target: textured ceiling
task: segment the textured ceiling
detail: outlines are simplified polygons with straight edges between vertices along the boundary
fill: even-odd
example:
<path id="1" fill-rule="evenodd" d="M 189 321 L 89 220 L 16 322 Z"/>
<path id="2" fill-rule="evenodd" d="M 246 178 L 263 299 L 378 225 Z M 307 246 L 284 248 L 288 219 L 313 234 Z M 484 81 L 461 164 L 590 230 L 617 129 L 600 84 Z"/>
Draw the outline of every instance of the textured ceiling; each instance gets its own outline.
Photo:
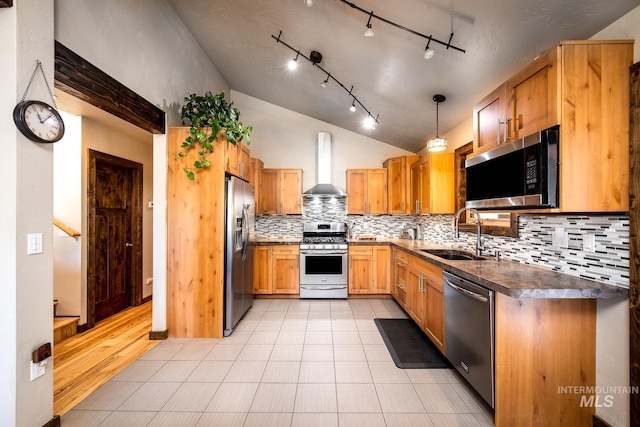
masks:
<path id="1" fill-rule="evenodd" d="M 171 5 L 232 89 L 268 102 L 413 152 L 423 149 L 427 140 L 436 135 L 436 105 L 432 98 L 434 94 L 443 94 L 448 99 L 439 106 L 439 133 L 444 134 L 471 116 L 473 104 L 546 49 L 562 40 L 587 39 L 638 5 L 640 0 L 480 0 L 466 2 L 450 0 L 351 0 L 359 7 L 403 26 L 447 42 L 451 31 L 455 33 L 451 43 L 467 52 L 460 52 L 431 42 L 436 55 L 428 61 L 423 58 L 427 40 L 373 18 L 371 22 L 375 37 L 364 37 L 368 16 L 339 0 L 315 0 L 312 7 L 306 7 L 303 0 L 168 0 Z M 374 116 L 379 115 L 379 124 L 372 130 L 363 129 L 363 108 L 352 113 L 348 110 L 353 100 L 346 91 L 331 81 L 324 90 L 320 85 L 327 75 L 302 58 L 296 72 L 290 72 L 285 65 L 296 54 L 274 39 L 281 32 L 281 39 L 308 57 L 313 49 L 324 55 L 320 65 L 352 92 Z"/>

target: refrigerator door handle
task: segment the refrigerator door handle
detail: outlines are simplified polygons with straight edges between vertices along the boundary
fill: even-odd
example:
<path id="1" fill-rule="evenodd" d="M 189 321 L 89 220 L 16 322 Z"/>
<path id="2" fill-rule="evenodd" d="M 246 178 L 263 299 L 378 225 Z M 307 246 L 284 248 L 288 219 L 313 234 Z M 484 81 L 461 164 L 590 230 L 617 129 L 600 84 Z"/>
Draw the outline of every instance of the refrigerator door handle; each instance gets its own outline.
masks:
<path id="1" fill-rule="evenodd" d="M 243 225 L 242 232 L 244 236 L 243 242 L 242 253 L 242 260 L 246 260 L 248 250 L 250 234 L 249 231 L 249 216 L 247 206 L 243 205 L 242 215 L 243 217 Z"/>

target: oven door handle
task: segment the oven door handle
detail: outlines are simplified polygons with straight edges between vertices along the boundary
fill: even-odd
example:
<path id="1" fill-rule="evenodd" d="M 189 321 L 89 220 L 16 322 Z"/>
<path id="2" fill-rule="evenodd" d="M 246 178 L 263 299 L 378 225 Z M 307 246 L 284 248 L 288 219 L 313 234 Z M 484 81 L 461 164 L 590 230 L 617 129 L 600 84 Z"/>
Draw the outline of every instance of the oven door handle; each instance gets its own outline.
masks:
<path id="1" fill-rule="evenodd" d="M 346 289 L 348 285 L 300 285 L 301 290 L 302 289 L 313 290 L 335 290 Z"/>
<path id="2" fill-rule="evenodd" d="M 304 255 L 341 255 L 348 254 L 346 250 L 329 251 L 325 250 L 302 250 L 300 253 Z"/>

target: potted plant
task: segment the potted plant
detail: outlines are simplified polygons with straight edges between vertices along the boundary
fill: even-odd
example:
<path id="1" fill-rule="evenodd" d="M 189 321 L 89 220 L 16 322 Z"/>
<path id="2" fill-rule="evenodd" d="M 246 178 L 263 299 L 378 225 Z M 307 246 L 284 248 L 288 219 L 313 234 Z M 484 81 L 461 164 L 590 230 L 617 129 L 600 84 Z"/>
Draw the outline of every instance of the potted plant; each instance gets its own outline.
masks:
<path id="1" fill-rule="evenodd" d="M 216 140 L 220 132 L 224 129 L 226 138 L 231 143 L 235 145 L 243 139 L 248 146 L 250 142 L 250 134 L 252 130 L 251 126 L 246 127 L 239 121 L 240 111 L 224 99 L 224 91 L 214 96 L 209 90 L 202 96 L 191 94 L 184 98 L 185 103 L 180 109 L 183 126 L 187 120 L 190 124 L 190 134 L 181 145 L 182 150 L 175 154 L 183 159 L 191 149 L 197 149 L 198 159 L 194 161 L 193 167 L 183 169 L 188 179 L 194 180 L 196 170 L 207 168 L 210 164 L 206 157 L 210 153 L 214 152 L 212 142 Z"/>

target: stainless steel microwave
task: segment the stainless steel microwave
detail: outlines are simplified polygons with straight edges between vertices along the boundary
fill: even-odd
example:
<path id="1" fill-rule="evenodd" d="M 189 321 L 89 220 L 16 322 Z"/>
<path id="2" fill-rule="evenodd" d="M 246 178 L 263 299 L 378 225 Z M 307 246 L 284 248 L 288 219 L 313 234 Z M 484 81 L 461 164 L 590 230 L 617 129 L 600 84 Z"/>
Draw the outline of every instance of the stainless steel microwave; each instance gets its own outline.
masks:
<path id="1" fill-rule="evenodd" d="M 549 208 L 558 207 L 559 179 L 559 125 L 550 128 L 500 146 L 465 161 L 466 175 L 466 206 L 478 209 L 501 208 Z"/>

